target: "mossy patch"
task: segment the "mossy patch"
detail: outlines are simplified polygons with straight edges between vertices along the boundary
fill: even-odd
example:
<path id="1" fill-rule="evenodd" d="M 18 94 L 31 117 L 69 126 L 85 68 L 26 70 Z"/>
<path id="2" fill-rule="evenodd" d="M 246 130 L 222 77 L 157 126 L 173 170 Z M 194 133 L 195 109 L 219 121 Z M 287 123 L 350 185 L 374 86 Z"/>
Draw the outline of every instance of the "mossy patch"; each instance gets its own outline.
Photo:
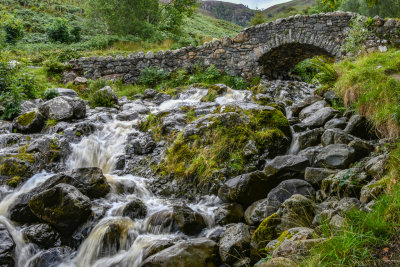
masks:
<path id="1" fill-rule="evenodd" d="M 263 221 L 256 230 L 253 234 L 251 241 L 252 250 L 251 254 L 256 257 L 264 257 L 272 251 L 266 249 L 267 243 L 273 240 L 278 237 L 277 226 L 281 223 L 280 218 L 278 214 L 274 213 L 265 219 Z"/>
<path id="2" fill-rule="evenodd" d="M 15 176 L 7 180 L 7 185 L 11 187 L 15 188 L 20 185 L 23 181 L 24 179 L 20 176 Z"/>
<path id="3" fill-rule="evenodd" d="M 245 156 L 243 152 L 247 144 L 253 142 L 259 151 L 263 151 L 267 150 L 274 154 L 278 153 L 277 148 L 283 143 L 287 143 L 290 138 L 290 129 L 288 121 L 280 111 L 272 108 L 245 110 L 235 107 L 227 106 L 225 110 L 217 109 L 214 114 L 206 118 L 194 122 L 194 124 L 205 124 L 194 126 L 202 129 L 200 133 L 186 136 L 181 133 L 174 139 L 172 144 L 166 152 L 166 160 L 159 166 L 163 173 L 174 174 L 176 178 L 195 178 L 201 183 L 208 182 L 215 179 L 219 179 L 224 175 L 232 176 L 241 174 L 245 169 L 246 165 L 251 161 L 251 157 Z"/>
<path id="4" fill-rule="evenodd" d="M 20 176 L 25 177 L 30 175 L 29 173 L 30 165 L 32 165 L 35 161 L 34 155 L 31 153 L 27 153 L 27 147 L 29 146 L 24 146 L 19 148 L 19 153 L 15 155 L 8 156 L 1 159 L 0 171 L 0 175 L 13 177 L 16 176 Z"/>
<path id="5" fill-rule="evenodd" d="M 27 126 L 32 123 L 36 116 L 36 112 L 34 111 L 20 115 L 17 119 L 18 124 L 22 126 Z"/>

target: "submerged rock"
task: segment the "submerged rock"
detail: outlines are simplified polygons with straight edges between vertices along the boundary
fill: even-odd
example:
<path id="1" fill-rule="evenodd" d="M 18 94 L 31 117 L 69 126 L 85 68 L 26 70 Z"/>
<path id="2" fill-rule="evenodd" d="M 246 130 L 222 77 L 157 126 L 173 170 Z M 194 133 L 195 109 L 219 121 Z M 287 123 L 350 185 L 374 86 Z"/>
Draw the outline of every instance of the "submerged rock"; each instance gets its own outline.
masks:
<path id="1" fill-rule="evenodd" d="M 132 220 L 145 218 L 144 217 L 147 215 L 147 208 L 145 204 L 140 200 L 138 199 L 136 199 L 131 201 L 124 207 L 123 212 L 123 216 L 126 216 L 132 219 Z"/>
<path id="2" fill-rule="evenodd" d="M 15 265 L 14 255 L 15 243 L 7 229 L 3 224 L 0 224 L 0 265 L 3 266 L 11 267 Z"/>
<path id="3" fill-rule="evenodd" d="M 73 250 L 68 247 L 56 247 L 39 253 L 33 258 L 29 261 L 29 265 L 27 266 L 40 267 L 53 267 L 60 266 L 58 265 L 64 261 L 72 252 L 72 251 Z"/>

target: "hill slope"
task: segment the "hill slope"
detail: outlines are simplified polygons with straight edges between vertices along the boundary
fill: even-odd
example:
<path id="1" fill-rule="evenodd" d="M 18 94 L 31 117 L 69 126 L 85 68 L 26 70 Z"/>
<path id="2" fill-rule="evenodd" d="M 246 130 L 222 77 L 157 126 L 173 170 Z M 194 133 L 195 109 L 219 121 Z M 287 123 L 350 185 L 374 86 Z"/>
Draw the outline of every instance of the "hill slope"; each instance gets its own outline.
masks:
<path id="1" fill-rule="evenodd" d="M 285 3 L 279 4 L 266 9 L 262 11 L 265 17 L 269 20 L 274 20 L 276 19 L 285 17 L 299 13 L 315 5 L 315 0 L 292 0 L 292 1 Z"/>

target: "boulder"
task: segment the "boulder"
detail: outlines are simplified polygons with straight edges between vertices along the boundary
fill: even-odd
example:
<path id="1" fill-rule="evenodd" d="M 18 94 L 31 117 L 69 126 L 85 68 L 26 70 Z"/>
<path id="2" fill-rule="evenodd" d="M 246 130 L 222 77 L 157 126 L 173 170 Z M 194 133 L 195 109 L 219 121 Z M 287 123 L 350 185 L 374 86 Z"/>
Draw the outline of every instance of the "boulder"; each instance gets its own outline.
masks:
<path id="1" fill-rule="evenodd" d="M 316 112 L 328 106 L 326 102 L 323 100 L 316 102 L 307 107 L 303 108 L 299 114 L 299 117 L 301 120 L 305 118 L 310 116 Z"/>
<path id="2" fill-rule="evenodd" d="M 321 153 L 319 153 L 316 159 L 316 165 L 323 168 L 340 169 L 344 169 L 348 167 L 352 163 L 355 161 L 355 149 L 343 144 L 335 144 L 326 146 L 322 149 Z"/>
<path id="3" fill-rule="evenodd" d="M 276 214 L 280 217 L 280 223 L 278 227 L 279 230 L 282 231 L 288 230 L 295 227 L 309 227 L 313 221 L 315 204 L 312 200 L 300 194 L 297 194 L 292 196 L 283 203 L 279 209 Z"/>
<path id="4" fill-rule="evenodd" d="M 104 99 L 105 99 L 111 103 L 118 105 L 118 97 L 115 92 L 114 92 L 110 86 L 106 86 L 98 91 L 97 94 L 98 94 Z"/>
<path id="5" fill-rule="evenodd" d="M 244 257 L 248 255 L 250 244 L 251 237 L 249 227 L 244 224 L 240 223 L 235 225 L 228 227 L 219 242 L 219 254 L 222 260 L 225 264 L 230 265 L 234 263 L 239 259 Z"/>
<path id="6" fill-rule="evenodd" d="M 322 100 L 322 98 L 318 96 L 311 96 L 313 97 L 309 97 L 291 106 L 291 111 L 293 116 L 295 117 L 299 116 L 299 114 L 303 109 L 312 104 L 321 100 Z"/>
<path id="7" fill-rule="evenodd" d="M 43 103 L 39 108 L 39 111 L 43 114 L 45 118 L 49 119 L 53 119 L 59 121 L 67 121 L 73 119 L 83 119 L 86 115 L 86 105 L 84 101 L 79 98 L 61 97 L 57 97 Z"/>
<path id="8" fill-rule="evenodd" d="M 317 168 L 308 167 L 305 171 L 305 180 L 314 186 L 319 187 L 320 187 L 321 184 L 323 180 L 331 176 L 336 174 L 339 171 L 335 170 L 328 169 L 322 168 Z"/>
<path id="9" fill-rule="evenodd" d="M 365 170 L 366 170 L 368 174 L 377 179 L 381 178 L 384 175 L 388 158 L 388 155 L 386 154 L 369 159 L 366 163 L 365 166 Z"/>
<path id="10" fill-rule="evenodd" d="M 178 229 L 185 234 L 190 235 L 195 235 L 200 233 L 203 229 L 207 227 L 207 226 L 202 215 L 197 212 L 193 211 L 192 209 L 185 205 L 181 206 L 174 206 L 173 209 L 173 218 L 176 224 Z"/>
<path id="11" fill-rule="evenodd" d="M 320 127 L 323 127 L 327 121 L 338 115 L 339 115 L 339 111 L 336 110 L 330 107 L 326 107 L 317 111 L 313 114 L 306 118 L 299 124 L 297 124 L 293 126 L 296 131 L 302 130 L 307 128 L 312 129 Z"/>
<path id="12" fill-rule="evenodd" d="M 158 93 L 152 100 L 152 102 L 158 105 L 162 104 L 162 103 L 171 99 L 172 99 L 172 96 L 168 94 L 162 93 Z"/>
<path id="13" fill-rule="evenodd" d="M 143 254 L 143 259 L 145 259 L 153 255 L 158 253 L 163 250 L 172 246 L 177 242 L 177 240 L 171 239 L 169 240 L 159 240 L 153 241 L 151 245 L 145 249 L 144 253 Z M 178 240 L 179 242 L 179 239 Z"/>
<path id="14" fill-rule="evenodd" d="M 342 130 L 338 129 L 327 129 L 323 134 L 321 138 L 321 142 L 323 146 L 327 146 L 333 144 L 348 144 L 355 139 L 355 137 L 350 135 Z"/>
<path id="15" fill-rule="evenodd" d="M 145 204 L 140 200 L 138 199 L 131 200 L 124 208 L 122 213 L 124 217 L 125 216 L 131 218 L 132 220 L 145 218 L 144 217 L 147 215 L 147 208 Z"/>
<path id="16" fill-rule="evenodd" d="M 348 146 L 355 149 L 355 160 L 357 161 L 362 159 L 367 156 L 374 150 L 374 146 L 367 141 L 362 140 L 357 138 L 349 143 Z"/>
<path id="17" fill-rule="evenodd" d="M 45 119 L 41 113 L 37 110 L 34 110 L 27 113 L 25 113 L 17 117 L 14 123 L 14 127 L 12 127 L 18 131 L 18 132 L 26 134 L 35 133 L 39 133 L 43 128 L 45 124 Z"/>
<path id="18" fill-rule="evenodd" d="M 224 225 L 232 223 L 237 223 L 243 220 L 244 211 L 241 205 L 236 203 L 229 203 L 225 204 L 222 204 L 215 212 L 215 223 L 220 225 Z"/>
<path id="19" fill-rule="evenodd" d="M 187 116 L 186 114 L 176 113 L 178 114 L 174 113 L 168 115 L 164 117 L 162 123 L 162 127 L 161 129 L 163 134 L 166 135 L 171 133 L 175 131 L 180 131 L 186 126 L 187 120 Z"/>
<path id="20" fill-rule="evenodd" d="M 103 174 L 102 170 L 97 167 L 88 167 L 75 169 L 66 173 L 66 176 L 70 176 L 72 179 L 63 180 L 63 182 L 74 186 L 85 195 L 91 198 L 100 198 L 106 196 L 110 191 L 110 186 L 107 181 L 106 177 Z M 56 181 L 60 184 L 61 180 L 58 181 L 57 178 L 50 178 L 49 182 L 53 180 L 53 185 Z"/>
<path id="21" fill-rule="evenodd" d="M 377 137 L 375 133 L 375 130 L 371 122 L 369 122 L 367 118 L 363 116 L 357 115 L 353 115 L 350 119 L 344 131 L 359 138 L 369 140 L 376 139 Z"/>
<path id="22" fill-rule="evenodd" d="M 48 250 L 38 253 L 35 257 L 31 259 L 27 265 L 27 266 L 42 267 L 54 267 L 58 266 L 72 253 L 72 249 L 68 247 L 55 247 L 57 248 L 52 248 Z"/>
<path id="23" fill-rule="evenodd" d="M 278 237 L 279 232 L 278 232 L 277 228 L 280 223 L 280 218 L 278 214 L 275 213 L 264 219 L 253 234 L 251 240 L 251 259 L 261 259 L 264 255 L 264 249 L 268 242 L 273 240 Z"/>
<path id="24" fill-rule="evenodd" d="M 79 97 L 77 93 L 75 93 L 77 92 L 71 89 L 61 88 L 56 88 L 53 90 L 56 90 L 58 94 L 58 96 L 64 96 L 72 98 Z"/>
<path id="25" fill-rule="evenodd" d="M 73 82 L 74 82 L 75 85 L 80 85 L 87 84 L 88 81 L 89 80 L 84 77 L 76 77 Z"/>
<path id="26" fill-rule="evenodd" d="M 184 241 L 180 241 L 175 245 L 161 251 L 152 256 L 149 257 L 142 263 L 141 267 L 173 267 L 180 266 L 203 267 L 205 266 L 210 267 L 215 267 L 219 266 L 218 253 L 218 247 L 216 243 L 208 239 L 201 238 Z"/>
<path id="27" fill-rule="evenodd" d="M 129 110 L 125 110 L 119 113 L 118 114 L 116 118 L 121 121 L 132 121 L 138 118 L 139 116 L 139 114 L 135 111 Z"/>
<path id="28" fill-rule="evenodd" d="M 62 80 L 64 84 L 66 84 L 70 82 L 73 82 L 77 76 L 74 72 L 64 72 L 63 74 L 63 78 Z"/>
<path id="29" fill-rule="evenodd" d="M 298 178 L 304 178 L 304 172 L 305 168 L 309 166 L 309 160 L 304 157 L 293 155 L 286 155 L 284 156 L 280 156 L 276 157 L 271 161 L 266 164 L 265 168 L 265 172 L 268 177 L 275 176 L 275 182 L 272 187 L 274 187 L 282 181 L 287 179 Z"/>
<path id="30" fill-rule="evenodd" d="M 322 150 L 322 147 L 320 146 L 312 146 L 314 147 L 309 147 L 297 153 L 297 156 L 304 157 L 308 159 L 309 161 L 310 166 L 314 166 L 315 164 L 316 159 L 318 155 Z"/>
<path id="31" fill-rule="evenodd" d="M 286 200 L 290 198 L 294 195 L 300 195 L 304 196 L 308 198 L 315 198 L 315 191 L 313 187 L 306 181 L 297 179 L 287 180 L 281 183 L 268 194 L 267 198 L 266 217 L 271 215 L 277 211 Z"/>
<path id="32" fill-rule="evenodd" d="M 150 111 L 149 107 L 148 107 L 145 105 L 140 101 L 137 101 L 129 103 L 123 105 L 122 108 L 123 111 L 127 111 L 128 110 L 131 112 L 135 112 L 141 114 L 148 114 Z"/>
<path id="33" fill-rule="evenodd" d="M 149 132 L 145 133 L 140 132 L 136 132 L 131 134 L 128 136 L 128 144 L 126 148 L 127 155 L 128 154 L 134 154 L 141 155 L 150 154 L 156 148 L 156 144 L 155 139 L 152 133 Z"/>
<path id="34" fill-rule="evenodd" d="M 266 198 L 257 201 L 250 205 L 246 210 L 244 215 L 246 223 L 249 225 L 254 226 L 258 226 L 267 216 L 266 214 L 268 202 L 268 198 Z"/>
<path id="35" fill-rule="evenodd" d="M 343 130 L 346 126 L 347 124 L 345 120 L 345 118 L 335 118 L 326 122 L 326 125 L 325 123 L 324 127 L 326 130 L 331 129 L 339 129 Z"/>
<path id="36" fill-rule="evenodd" d="M 156 90 L 152 89 L 146 89 L 143 94 L 143 98 L 146 99 L 154 98 L 158 92 Z"/>
<path id="37" fill-rule="evenodd" d="M 60 236 L 50 225 L 42 223 L 43 224 L 40 224 L 32 225 L 24 229 L 23 232 L 25 236 L 29 241 L 38 245 L 45 248 L 50 248 L 59 246 L 61 244 L 60 240 Z"/>
<path id="38" fill-rule="evenodd" d="M 362 187 L 360 194 L 360 202 L 363 204 L 369 203 L 371 201 L 376 199 L 382 194 L 383 194 L 388 187 L 389 180 L 388 178 L 384 178 L 380 180 L 374 180 Z"/>
<path id="39" fill-rule="evenodd" d="M 301 266 L 299 265 L 295 262 L 287 258 L 279 257 L 275 258 L 273 258 L 264 262 L 257 263 L 255 266 L 256 267 L 297 267 Z"/>
<path id="40" fill-rule="evenodd" d="M 0 224 L 0 265 L 10 267 L 15 266 L 14 254 L 15 244 L 15 243 L 6 227 L 2 224 Z"/>
<path id="41" fill-rule="evenodd" d="M 323 132 L 322 128 L 318 128 L 316 129 L 315 129 L 299 133 L 297 136 L 298 140 L 299 148 L 301 150 L 305 149 L 309 147 L 319 145 L 321 141 L 321 137 L 323 133 Z"/>
<path id="42" fill-rule="evenodd" d="M 63 233 L 68 234 L 72 233 L 79 225 L 87 220 L 91 213 L 91 206 L 90 199 L 84 195 L 74 187 L 70 185 L 61 183 L 52 188 L 48 189 L 33 196 L 29 202 L 29 206 L 32 212 L 40 219 L 51 224 L 57 229 Z"/>
<path id="43" fill-rule="evenodd" d="M 324 238 L 318 238 L 318 239 L 296 240 L 286 240 L 275 250 L 274 251 L 272 256 L 275 258 L 280 257 L 285 257 L 289 258 L 293 260 L 300 261 L 304 256 L 308 255 L 309 251 L 315 246 L 325 240 Z"/>

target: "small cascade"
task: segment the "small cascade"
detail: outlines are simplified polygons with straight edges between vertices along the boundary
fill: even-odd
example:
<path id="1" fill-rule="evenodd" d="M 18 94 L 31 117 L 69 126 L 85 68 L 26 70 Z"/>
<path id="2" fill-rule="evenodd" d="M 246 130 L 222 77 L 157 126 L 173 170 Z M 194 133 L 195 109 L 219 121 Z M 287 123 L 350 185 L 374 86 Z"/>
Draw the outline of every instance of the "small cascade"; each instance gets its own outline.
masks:
<path id="1" fill-rule="evenodd" d="M 170 100 L 164 102 L 159 106 L 153 109 L 153 112 L 162 111 L 172 110 L 181 106 L 191 106 L 195 105 L 199 103 L 203 97 L 207 95 L 208 91 L 207 89 L 190 89 L 180 94 L 179 98 Z"/>
<path id="2" fill-rule="evenodd" d="M 230 88 L 228 88 L 226 94 L 225 94 L 222 96 L 216 98 L 215 101 L 217 103 L 221 105 L 223 105 L 234 102 L 238 102 L 243 101 L 250 95 L 251 95 L 251 92 L 243 90 L 234 90 Z"/>

